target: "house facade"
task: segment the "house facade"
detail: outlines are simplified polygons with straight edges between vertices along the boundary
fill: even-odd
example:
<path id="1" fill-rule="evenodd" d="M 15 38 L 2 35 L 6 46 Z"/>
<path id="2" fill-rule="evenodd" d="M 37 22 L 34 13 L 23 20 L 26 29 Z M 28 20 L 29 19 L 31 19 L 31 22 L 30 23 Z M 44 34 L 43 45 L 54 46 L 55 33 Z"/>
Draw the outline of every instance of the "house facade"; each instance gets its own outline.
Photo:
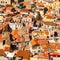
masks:
<path id="1" fill-rule="evenodd" d="M 11 0 L 0 0 L 0 5 L 2 5 L 11 4 Z"/>
<path id="2" fill-rule="evenodd" d="M 10 3 L 14 2 L 18 2 L 16 3 L 21 2 L 25 0 L 0 0 L 0 5 L 12 4 Z"/>

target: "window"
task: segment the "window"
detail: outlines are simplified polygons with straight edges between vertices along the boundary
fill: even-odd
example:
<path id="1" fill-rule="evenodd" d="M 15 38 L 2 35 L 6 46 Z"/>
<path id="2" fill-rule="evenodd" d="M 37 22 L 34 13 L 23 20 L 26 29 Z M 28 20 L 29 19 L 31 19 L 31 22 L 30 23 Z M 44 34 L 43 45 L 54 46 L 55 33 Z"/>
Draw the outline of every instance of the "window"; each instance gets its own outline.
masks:
<path id="1" fill-rule="evenodd" d="M 2 1 L 1 2 L 2 4 Z"/>
<path id="2" fill-rule="evenodd" d="M 7 2 L 6 1 L 6 3 L 7 3 Z"/>

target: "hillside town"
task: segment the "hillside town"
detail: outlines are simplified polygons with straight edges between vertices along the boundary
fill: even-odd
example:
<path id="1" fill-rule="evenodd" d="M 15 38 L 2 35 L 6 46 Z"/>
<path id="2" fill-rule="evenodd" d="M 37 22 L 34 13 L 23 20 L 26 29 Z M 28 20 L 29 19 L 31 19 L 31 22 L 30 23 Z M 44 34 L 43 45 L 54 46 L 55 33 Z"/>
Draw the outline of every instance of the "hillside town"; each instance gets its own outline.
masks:
<path id="1" fill-rule="evenodd" d="M 0 0 L 0 60 L 60 60 L 60 0 Z"/>

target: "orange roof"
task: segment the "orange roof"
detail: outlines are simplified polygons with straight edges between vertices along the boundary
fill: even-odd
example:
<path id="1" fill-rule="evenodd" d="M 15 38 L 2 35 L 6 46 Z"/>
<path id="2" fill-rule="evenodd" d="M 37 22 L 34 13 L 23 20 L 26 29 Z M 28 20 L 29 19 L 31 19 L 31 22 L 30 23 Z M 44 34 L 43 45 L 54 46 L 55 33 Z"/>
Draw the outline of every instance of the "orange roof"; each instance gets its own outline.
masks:
<path id="1" fill-rule="evenodd" d="M 33 45 L 39 44 L 37 42 L 37 41 L 38 40 L 32 40 L 29 42 Z"/>
<path id="2" fill-rule="evenodd" d="M 11 33 L 13 36 L 17 38 L 18 34 L 18 30 L 16 29 L 17 30 L 13 30 Z"/>
<path id="3" fill-rule="evenodd" d="M 0 34 L 0 43 L 2 40 L 2 34 Z"/>
<path id="4" fill-rule="evenodd" d="M 44 54 L 45 58 L 49 58 L 49 55 L 48 54 Z"/>
<path id="5" fill-rule="evenodd" d="M 42 57 L 49 58 L 48 54 L 42 53 L 38 55 L 40 56 L 38 57 L 44 58 Z"/>
<path id="6" fill-rule="evenodd" d="M 55 16 L 50 15 L 52 16 L 48 15 L 47 16 L 46 18 L 51 19 L 55 18 L 53 17 Z"/>
<path id="7" fill-rule="evenodd" d="M 28 5 L 30 3 L 26 2 L 23 2 L 24 5 Z"/>
<path id="8" fill-rule="evenodd" d="M 39 54 L 39 57 L 44 57 L 44 53 L 40 53 L 42 54 Z"/>
<path id="9" fill-rule="evenodd" d="M 54 50 L 57 50 L 57 47 L 55 46 L 50 45 L 50 48 Z"/>
<path id="10" fill-rule="evenodd" d="M 14 7 L 10 4 L 7 4 L 6 7 Z"/>
<path id="11" fill-rule="evenodd" d="M 44 3 L 42 2 L 36 2 L 36 5 L 39 6 L 44 7 Z"/>
<path id="12" fill-rule="evenodd" d="M 46 47 L 43 52 L 49 52 L 49 48 L 46 49 Z"/>
<path id="13" fill-rule="evenodd" d="M 21 10 L 19 11 L 21 12 L 28 12 L 28 9 L 23 9 Z"/>
<path id="14" fill-rule="evenodd" d="M 3 26 L 3 25 L 1 22 L 0 27 L 1 30 Z"/>
<path id="15" fill-rule="evenodd" d="M 57 17 L 60 18 L 60 14 L 57 14 Z"/>
<path id="16" fill-rule="evenodd" d="M 43 39 L 45 40 L 40 40 L 39 38 L 38 43 L 39 44 L 48 44 L 48 40 Z"/>
<path id="17" fill-rule="evenodd" d="M 20 42 L 21 40 L 21 36 L 17 35 L 17 37 L 16 42 Z"/>
<path id="18" fill-rule="evenodd" d="M 47 31 L 44 32 L 46 33 L 44 34 L 49 35 L 49 32 Z"/>
<path id="19" fill-rule="evenodd" d="M 60 28 L 60 20 L 57 20 L 56 22 L 56 26 L 59 26 Z"/>
<path id="20" fill-rule="evenodd" d="M 55 26 L 56 24 L 52 22 L 44 22 L 44 24 L 48 25 Z"/>
<path id="21" fill-rule="evenodd" d="M 0 49 L 0 55 L 4 55 L 4 50 L 2 49 Z"/>
<path id="22" fill-rule="evenodd" d="M 20 57 L 19 56 L 23 57 L 23 59 L 29 59 L 30 55 L 30 52 L 28 51 L 23 51 L 19 50 L 16 55 L 16 57 Z"/>
<path id="23" fill-rule="evenodd" d="M 56 49 L 60 49 L 60 43 L 58 43 L 56 47 L 58 48 Z"/>
<path id="24" fill-rule="evenodd" d="M 45 38 L 39 38 L 39 40 L 48 40 Z"/>
<path id="25" fill-rule="evenodd" d="M 48 49 L 49 45 L 47 44 L 42 44 L 41 47 L 43 49 Z"/>

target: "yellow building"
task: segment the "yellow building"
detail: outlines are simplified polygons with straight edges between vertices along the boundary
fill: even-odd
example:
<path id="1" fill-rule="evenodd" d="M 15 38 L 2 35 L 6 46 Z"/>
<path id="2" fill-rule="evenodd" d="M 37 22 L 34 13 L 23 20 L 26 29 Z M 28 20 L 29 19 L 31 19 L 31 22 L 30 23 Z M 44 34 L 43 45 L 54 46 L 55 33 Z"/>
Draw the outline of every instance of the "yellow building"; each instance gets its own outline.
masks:
<path id="1" fill-rule="evenodd" d="M 58 0 L 53 3 L 53 8 L 55 9 L 60 8 L 60 2 Z"/>

